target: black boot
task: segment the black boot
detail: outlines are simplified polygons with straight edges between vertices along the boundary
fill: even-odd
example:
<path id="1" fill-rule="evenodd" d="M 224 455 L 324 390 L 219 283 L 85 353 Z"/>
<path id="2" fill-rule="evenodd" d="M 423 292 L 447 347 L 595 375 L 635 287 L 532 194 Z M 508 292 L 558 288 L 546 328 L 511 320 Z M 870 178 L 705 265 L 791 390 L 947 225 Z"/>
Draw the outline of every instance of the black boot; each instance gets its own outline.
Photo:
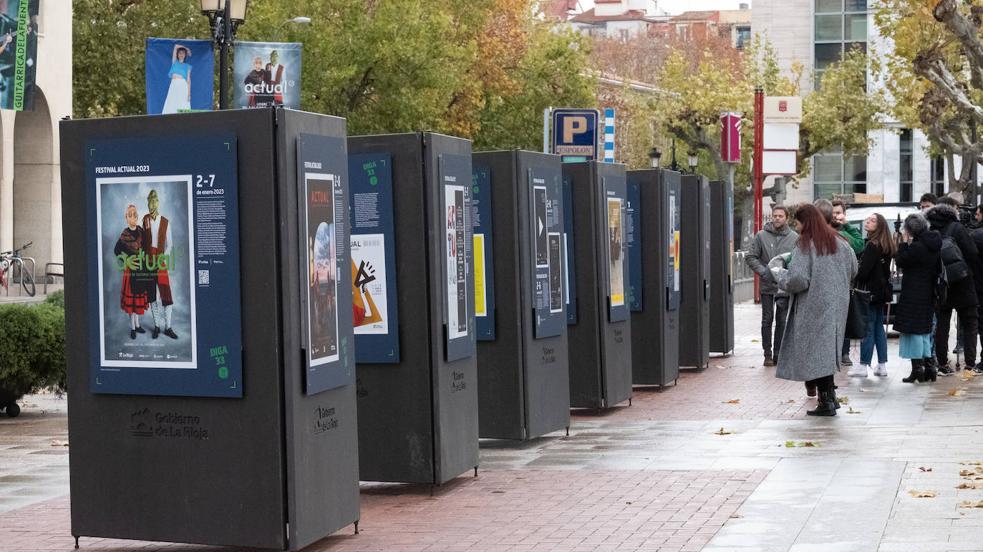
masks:
<path id="1" fill-rule="evenodd" d="M 903 382 L 908 383 L 914 383 L 918 381 L 921 381 L 924 376 L 924 364 L 923 359 L 911 359 L 911 372 L 908 377 L 902 379 Z"/>
<path id="2" fill-rule="evenodd" d="M 815 384 L 807 381 L 805 384 L 806 389 L 808 398 L 809 397 L 815 397 L 817 393 Z"/>
<path id="3" fill-rule="evenodd" d="M 823 416 L 827 417 L 832 416 L 836 416 L 836 402 L 834 397 L 834 393 L 832 389 L 820 389 L 816 409 L 807 411 L 807 415 L 812 416 Z"/>
<path id="4" fill-rule="evenodd" d="M 919 381 L 924 382 L 935 382 L 937 379 L 937 369 L 933 363 L 927 363 L 923 362 L 923 372 L 921 377 Z"/>
<path id="5" fill-rule="evenodd" d="M 835 409 L 839 409 L 840 408 L 840 404 L 837 398 L 836 393 L 837 386 L 833 385 L 830 391 L 830 392 L 833 403 L 835 405 Z"/>

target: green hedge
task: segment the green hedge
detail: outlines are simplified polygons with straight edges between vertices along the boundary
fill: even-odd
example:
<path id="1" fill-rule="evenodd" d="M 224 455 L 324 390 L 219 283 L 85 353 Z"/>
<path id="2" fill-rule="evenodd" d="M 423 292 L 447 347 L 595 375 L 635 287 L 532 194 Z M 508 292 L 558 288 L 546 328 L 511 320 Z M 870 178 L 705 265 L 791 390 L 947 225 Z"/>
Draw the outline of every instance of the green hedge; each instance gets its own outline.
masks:
<path id="1" fill-rule="evenodd" d="M 46 387 L 54 387 L 64 391 L 66 386 L 65 327 L 63 297 L 53 295 L 43 303 L 30 305 L 18 304 L 0 306 L 0 388 L 19 394 L 29 394 Z"/>

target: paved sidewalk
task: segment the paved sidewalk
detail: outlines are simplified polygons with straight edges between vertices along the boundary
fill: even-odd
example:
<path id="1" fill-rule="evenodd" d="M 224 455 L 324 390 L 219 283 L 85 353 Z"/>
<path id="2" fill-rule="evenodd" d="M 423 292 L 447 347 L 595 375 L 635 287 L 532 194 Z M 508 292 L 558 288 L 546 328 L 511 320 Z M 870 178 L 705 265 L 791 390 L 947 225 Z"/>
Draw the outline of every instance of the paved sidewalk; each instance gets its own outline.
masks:
<path id="1" fill-rule="evenodd" d="M 901 383 L 907 371 L 901 361 L 891 360 L 889 378 L 837 379 L 845 404 L 836 418 L 814 419 L 804 415 L 815 402 L 806 398 L 801 384 L 774 379 L 774 369 L 760 368 L 761 352 L 757 342 L 758 310 L 752 305 L 737 306 L 738 347 L 733 357 L 712 359 L 709 370 L 683 373 L 678 386 L 662 391 L 637 387 L 632 406 L 575 415 L 569 438 L 560 433 L 525 443 L 483 441 L 480 476 L 464 475 L 430 495 L 428 486 L 363 484 L 361 535 L 354 536 L 349 528 L 310 547 L 316 551 L 561 550 L 768 551 L 983 551 L 983 508 L 959 507 L 965 502 L 983 502 L 983 460 L 983 378 L 943 377 L 934 385 Z M 31 397 L 22 418 L 0 421 L 0 542 L 1 551 L 71 550 L 64 413 L 55 397 Z M 206 547 L 82 538 L 82 550 L 216 550 Z"/>

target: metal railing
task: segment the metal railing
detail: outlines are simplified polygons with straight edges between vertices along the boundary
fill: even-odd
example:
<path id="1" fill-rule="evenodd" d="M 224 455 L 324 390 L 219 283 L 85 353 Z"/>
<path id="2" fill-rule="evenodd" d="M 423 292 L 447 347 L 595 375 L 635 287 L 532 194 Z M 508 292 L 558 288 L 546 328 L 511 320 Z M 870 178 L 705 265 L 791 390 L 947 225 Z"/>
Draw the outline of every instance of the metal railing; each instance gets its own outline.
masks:
<path id="1" fill-rule="evenodd" d="M 35 281 L 36 260 L 32 257 L 25 257 L 13 257 L 9 259 L 10 263 L 7 274 L 8 281 L 6 293 L 9 298 L 10 292 L 10 286 L 16 283 L 19 285 L 18 297 L 25 295 L 24 282 L 24 276 L 25 272 L 29 273 L 31 282 Z M 30 262 L 30 269 L 27 268 L 26 262 Z"/>
<path id="2" fill-rule="evenodd" d="M 55 283 L 54 279 L 59 276 L 64 282 L 64 267 L 63 263 L 50 262 L 45 265 L 45 271 L 43 287 L 43 293 L 47 296 L 47 289 L 49 282 L 49 277 L 51 280 L 51 284 Z M 51 269 L 58 266 L 61 270 L 54 271 Z"/>
<path id="3" fill-rule="evenodd" d="M 732 258 L 733 276 L 733 294 L 735 303 L 750 301 L 754 300 L 754 272 L 746 265 L 746 251 L 739 250 L 734 252 Z"/>

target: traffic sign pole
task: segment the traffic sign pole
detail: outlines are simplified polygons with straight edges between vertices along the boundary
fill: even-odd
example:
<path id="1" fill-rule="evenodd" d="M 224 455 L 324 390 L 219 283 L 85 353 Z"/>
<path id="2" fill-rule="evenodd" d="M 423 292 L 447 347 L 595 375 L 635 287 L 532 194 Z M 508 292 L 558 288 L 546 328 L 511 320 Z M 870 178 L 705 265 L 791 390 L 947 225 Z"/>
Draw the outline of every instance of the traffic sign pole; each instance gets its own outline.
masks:
<path id="1" fill-rule="evenodd" d="M 753 164 L 754 212 L 754 233 L 756 234 L 762 229 L 763 215 L 763 175 L 762 164 L 763 160 L 764 98 L 764 91 L 760 87 L 755 89 L 754 106 L 754 131 Z M 755 273 L 754 283 L 754 298 L 756 303 L 760 303 L 760 277 Z"/>

